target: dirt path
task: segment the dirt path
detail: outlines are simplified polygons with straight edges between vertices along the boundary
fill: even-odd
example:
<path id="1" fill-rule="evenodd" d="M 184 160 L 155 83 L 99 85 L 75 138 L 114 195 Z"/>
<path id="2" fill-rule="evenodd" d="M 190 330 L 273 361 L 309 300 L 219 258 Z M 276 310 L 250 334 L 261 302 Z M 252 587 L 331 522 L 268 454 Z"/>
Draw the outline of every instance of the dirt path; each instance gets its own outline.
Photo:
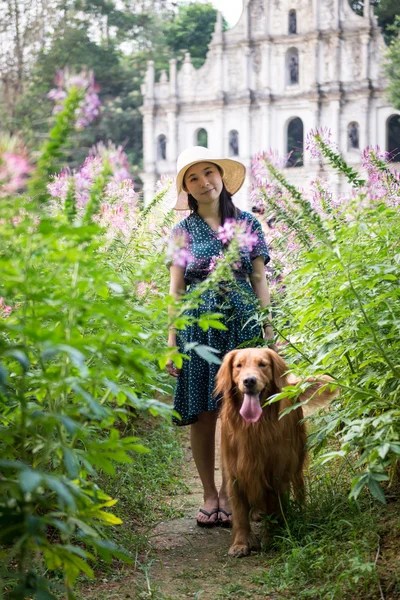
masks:
<path id="1" fill-rule="evenodd" d="M 106 582 L 102 585 L 98 582 L 95 588 L 84 593 L 84 598 L 90 600 L 132 599 L 177 600 L 191 598 L 206 600 L 217 600 L 225 598 L 268 598 L 278 600 L 278 596 L 274 595 L 267 596 L 261 592 L 261 587 L 254 582 L 254 578 L 267 568 L 268 555 L 264 554 L 253 554 L 245 559 L 230 559 L 227 554 L 230 543 L 231 530 L 218 527 L 210 529 L 201 528 L 196 525 L 194 517 L 202 503 L 202 489 L 192 457 L 188 437 L 184 441 L 188 466 L 186 477 L 189 494 L 171 498 L 179 510 L 184 513 L 184 517 L 160 524 L 153 530 L 150 541 L 153 550 L 147 565 L 143 565 L 135 574 L 126 573 L 121 582 Z M 216 458 L 216 480 L 220 482 L 219 456 Z"/>

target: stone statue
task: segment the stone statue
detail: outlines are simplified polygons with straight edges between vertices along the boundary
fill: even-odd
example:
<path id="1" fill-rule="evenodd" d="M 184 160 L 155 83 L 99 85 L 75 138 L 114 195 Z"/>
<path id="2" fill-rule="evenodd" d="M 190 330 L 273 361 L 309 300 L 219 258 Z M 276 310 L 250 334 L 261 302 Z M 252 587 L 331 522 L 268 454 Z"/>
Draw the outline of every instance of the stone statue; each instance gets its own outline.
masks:
<path id="1" fill-rule="evenodd" d="M 239 154 L 239 147 L 238 132 L 236 131 L 231 131 L 229 135 L 229 139 L 230 155 L 233 156 L 238 156 Z"/>
<path id="2" fill-rule="evenodd" d="M 296 34 L 297 32 L 296 12 L 293 10 L 292 9 L 289 13 L 289 34 Z"/>
<path id="3" fill-rule="evenodd" d="M 166 160 L 166 139 L 165 135 L 161 135 L 158 139 L 158 149 L 159 159 L 162 160 Z"/>
<path id="4" fill-rule="evenodd" d="M 349 130 L 349 132 L 350 148 L 357 149 L 359 148 L 359 138 L 358 127 L 356 123 L 351 123 Z"/>
<path id="5" fill-rule="evenodd" d="M 296 55 L 293 55 L 290 59 L 289 65 L 290 83 L 294 84 L 298 83 L 299 79 L 298 74 L 299 76 L 298 69 L 298 59 Z"/>

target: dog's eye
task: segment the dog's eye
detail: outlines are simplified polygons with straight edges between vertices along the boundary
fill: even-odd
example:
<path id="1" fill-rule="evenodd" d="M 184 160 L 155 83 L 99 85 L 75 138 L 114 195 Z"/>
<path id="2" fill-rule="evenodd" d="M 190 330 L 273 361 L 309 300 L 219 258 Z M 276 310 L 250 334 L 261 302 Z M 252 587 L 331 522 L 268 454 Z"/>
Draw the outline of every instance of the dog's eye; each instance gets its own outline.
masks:
<path id="1" fill-rule="evenodd" d="M 242 366 L 240 363 L 238 364 L 236 364 L 235 367 L 240 369 Z"/>
<path id="2" fill-rule="evenodd" d="M 267 363 L 263 361 L 260 361 L 259 364 L 260 367 L 266 367 L 267 365 Z"/>

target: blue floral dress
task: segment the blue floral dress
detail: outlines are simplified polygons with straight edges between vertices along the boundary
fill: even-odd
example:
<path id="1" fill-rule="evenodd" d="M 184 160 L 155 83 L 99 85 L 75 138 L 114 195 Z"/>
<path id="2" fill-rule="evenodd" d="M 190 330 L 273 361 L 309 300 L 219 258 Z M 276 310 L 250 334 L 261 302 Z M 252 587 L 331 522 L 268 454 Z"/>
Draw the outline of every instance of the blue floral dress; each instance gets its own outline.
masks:
<path id="1" fill-rule="evenodd" d="M 182 369 L 177 380 L 174 402 L 174 408 L 182 418 L 173 420 L 178 425 L 190 425 L 198 420 L 197 415 L 203 412 L 217 410 L 217 400 L 213 394 L 215 379 L 219 365 L 207 362 L 194 350 L 185 350 L 185 346 L 193 342 L 219 350 L 217 355 L 221 360 L 227 352 L 240 347 L 262 345 L 262 331 L 255 318 L 259 306 L 258 301 L 249 282 L 249 276 L 253 271 L 252 260 L 261 255 L 266 265 L 270 259 L 261 224 L 252 214 L 242 211 L 236 219 L 238 223 L 246 221 L 251 232 L 256 234 L 258 239 L 250 253 L 246 248 L 241 251 L 240 261 L 235 270 L 235 283 L 221 282 L 219 289 L 207 291 L 201 295 L 202 304 L 186 313 L 197 318 L 206 313 L 223 313 L 222 321 L 228 330 L 222 330 L 211 328 L 204 332 L 196 323 L 178 332 L 177 343 L 180 352 L 189 356 L 191 360 L 184 360 Z M 205 279 L 210 271 L 210 262 L 223 253 L 223 245 L 216 233 L 201 216 L 193 212 L 173 229 L 172 236 L 178 235 L 183 231 L 188 240 L 188 248 L 192 257 L 185 269 L 184 277 L 188 292 Z"/>

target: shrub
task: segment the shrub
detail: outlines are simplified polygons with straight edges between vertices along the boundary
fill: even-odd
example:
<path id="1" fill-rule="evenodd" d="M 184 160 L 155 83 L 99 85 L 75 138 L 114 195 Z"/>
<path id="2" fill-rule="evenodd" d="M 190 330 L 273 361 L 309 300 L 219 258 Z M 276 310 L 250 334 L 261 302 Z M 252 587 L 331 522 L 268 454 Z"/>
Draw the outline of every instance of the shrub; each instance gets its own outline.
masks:
<path id="1" fill-rule="evenodd" d="M 394 479 L 400 455 L 400 367 L 398 358 L 400 350 L 399 254 L 400 216 L 399 208 L 400 180 L 398 173 L 390 170 L 384 154 L 377 148 L 367 148 L 363 156 L 363 165 L 367 176 L 365 180 L 347 165 L 330 143 L 327 131 L 310 133 L 308 148 L 312 155 L 326 160 L 349 181 L 353 190 L 347 198 L 335 199 L 324 181 L 313 182 L 310 194 L 302 193 L 287 182 L 271 154 L 259 155 L 254 162 L 255 187 L 253 196 L 273 211 L 278 221 L 277 230 L 273 231 L 273 257 L 278 248 L 278 263 L 273 278 L 276 313 L 273 324 L 286 344 L 285 351 L 298 370 L 309 373 L 329 373 L 342 393 L 334 410 L 316 420 L 317 426 L 310 443 L 321 450 L 332 436 L 338 440 L 339 449 L 321 456 L 322 461 L 345 457 L 355 449 L 359 455 L 358 470 L 352 481 L 351 496 L 356 499 L 365 485 L 374 496 L 384 503 L 385 495 L 380 482 Z"/>

